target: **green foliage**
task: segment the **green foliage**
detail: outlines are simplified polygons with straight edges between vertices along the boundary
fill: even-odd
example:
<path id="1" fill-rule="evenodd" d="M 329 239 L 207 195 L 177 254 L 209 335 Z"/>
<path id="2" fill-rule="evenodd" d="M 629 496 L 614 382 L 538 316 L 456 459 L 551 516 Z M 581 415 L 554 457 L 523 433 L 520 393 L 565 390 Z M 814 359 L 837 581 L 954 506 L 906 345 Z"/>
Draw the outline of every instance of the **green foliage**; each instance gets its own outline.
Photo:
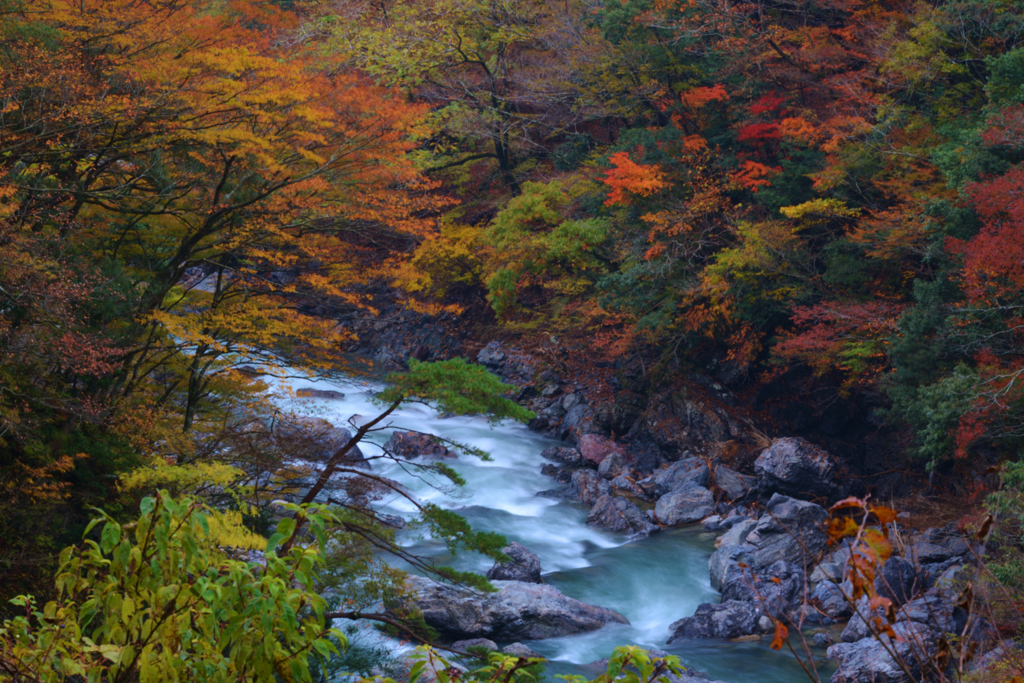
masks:
<path id="1" fill-rule="evenodd" d="M 89 525 L 99 529 L 99 543 L 88 537 L 80 548 L 71 547 L 61 552 L 57 599 L 38 609 L 30 596 L 17 600 L 31 615 L 5 621 L 0 631 L 0 657 L 6 671 L 18 671 L 34 680 L 56 683 L 77 676 L 89 681 L 137 680 L 141 683 L 175 680 L 214 681 L 310 681 L 310 660 L 335 655 L 345 636 L 324 624 L 324 600 L 316 592 L 318 573 L 323 566 L 324 526 L 331 516 L 321 509 L 299 510 L 320 538 L 320 548 L 293 548 L 285 558 L 274 554 L 275 540 L 268 543 L 265 566 L 228 558 L 212 541 L 210 510 L 188 498 L 176 501 L 165 492 L 142 500 L 138 520 L 122 526 L 105 514 Z M 281 538 L 296 521 L 283 519 L 275 538 Z"/>
<path id="2" fill-rule="evenodd" d="M 893 403 L 892 414 L 913 426 L 917 437 L 917 446 L 914 454 L 918 457 L 927 460 L 929 468 L 953 456 L 955 448 L 953 433 L 960 419 L 968 410 L 977 392 L 978 374 L 966 364 L 958 364 L 950 374 L 932 383 L 916 387 L 901 385 L 893 387 L 890 392 Z"/>
<path id="3" fill-rule="evenodd" d="M 381 404 L 390 404 L 402 399 L 420 400 L 434 404 L 440 412 L 458 415 L 487 415 L 490 421 L 495 422 L 508 418 L 523 422 L 533 419 L 535 414 L 506 397 L 516 388 L 503 382 L 482 366 L 470 363 L 461 358 L 429 363 L 425 363 L 410 359 L 408 372 L 390 374 L 387 378 L 389 386 L 376 397 Z"/>

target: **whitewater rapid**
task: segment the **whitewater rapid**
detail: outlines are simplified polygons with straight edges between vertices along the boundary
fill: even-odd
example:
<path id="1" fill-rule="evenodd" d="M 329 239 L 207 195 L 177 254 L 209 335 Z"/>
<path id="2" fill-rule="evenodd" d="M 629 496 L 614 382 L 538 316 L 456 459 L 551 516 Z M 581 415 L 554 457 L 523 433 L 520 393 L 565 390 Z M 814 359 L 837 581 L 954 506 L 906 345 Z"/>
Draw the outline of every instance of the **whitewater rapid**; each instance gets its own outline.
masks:
<path id="1" fill-rule="evenodd" d="M 391 428 L 372 433 L 361 448 L 369 456 L 376 455 L 394 430 L 415 430 L 475 446 L 491 454 L 489 462 L 465 455 L 449 463 L 466 481 L 465 487 L 453 487 L 447 480 L 426 478 L 422 472 L 384 460 L 374 462 L 374 472 L 401 482 L 420 499 L 459 512 L 478 530 L 494 531 L 522 544 L 540 557 L 544 580 L 571 597 L 618 611 L 629 619 L 630 625 L 611 625 L 592 633 L 525 643 L 551 661 L 547 673 L 600 673 L 587 664 L 608 656 L 616 645 L 633 644 L 677 654 L 687 666 L 729 683 L 795 683 L 808 680 L 789 653 L 771 651 L 765 642 L 690 641 L 666 646 L 671 622 L 693 614 L 700 603 L 720 601 L 710 585 L 708 563 L 715 537 L 698 527 L 670 530 L 639 540 L 585 525 L 586 509 L 582 504 L 536 495 L 558 485 L 539 471 L 546 462 L 539 454 L 547 447 L 562 444 L 508 420 L 494 426 L 482 417 L 443 417 L 423 403 L 404 404 L 388 421 Z M 369 400 L 382 385 L 354 380 L 335 382 L 294 380 L 276 385 L 277 401 L 285 408 L 304 415 L 324 418 L 341 427 L 376 416 L 382 410 Z M 452 558 L 441 543 L 423 535 L 422 530 L 402 534 L 399 541 L 411 550 L 457 568 L 485 573 L 494 562 L 481 555 L 466 552 Z M 406 498 L 396 495 L 381 502 L 381 512 L 411 517 L 415 508 Z M 328 389 L 345 393 L 344 399 L 288 398 L 288 392 L 303 388 Z"/>

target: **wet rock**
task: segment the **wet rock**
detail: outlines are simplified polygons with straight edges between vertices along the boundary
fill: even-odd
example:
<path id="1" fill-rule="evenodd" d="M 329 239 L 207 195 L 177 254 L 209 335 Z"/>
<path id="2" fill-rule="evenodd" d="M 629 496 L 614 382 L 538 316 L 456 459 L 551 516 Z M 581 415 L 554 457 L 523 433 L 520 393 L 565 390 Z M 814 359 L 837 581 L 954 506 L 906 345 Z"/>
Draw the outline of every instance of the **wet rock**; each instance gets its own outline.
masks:
<path id="1" fill-rule="evenodd" d="M 541 564 L 538 556 L 517 542 L 512 542 L 501 551 L 511 559 L 507 562 L 497 563 L 486 573 L 486 578 L 490 580 L 517 581 L 532 583 L 542 583 L 541 574 Z"/>
<path id="2" fill-rule="evenodd" d="M 475 638 L 473 639 L 463 640 L 452 643 L 452 649 L 464 652 L 468 652 L 470 648 L 481 649 L 491 652 L 497 652 L 499 648 L 494 641 L 484 638 Z"/>
<path id="3" fill-rule="evenodd" d="M 637 506 L 623 498 L 609 495 L 604 495 L 597 500 L 587 517 L 587 524 L 599 526 L 618 532 L 644 536 L 659 531 L 658 527 L 650 522 Z"/>
<path id="4" fill-rule="evenodd" d="M 412 431 L 405 432 L 395 432 L 384 446 L 385 450 L 391 454 L 409 459 L 414 459 L 420 457 L 446 459 L 453 459 L 458 456 L 430 435 Z"/>
<path id="5" fill-rule="evenodd" d="M 610 484 L 613 489 L 624 491 L 642 498 L 643 493 L 635 483 L 630 476 L 630 470 L 627 469 L 621 474 L 610 480 Z"/>
<path id="6" fill-rule="evenodd" d="M 714 498 L 710 491 L 700 485 L 693 485 L 661 496 L 656 503 L 654 514 L 656 519 L 662 524 L 669 526 L 675 526 L 697 522 L 711 514 L 714 509 Z"/>
<path id="7" fill-rule="evenodd" d="M 579 450 L 573 448 L 559 447 L 553 447 L 543 450 L 540 455 L 546 459 L 561 463 L 568 466 L 579 466 L 583 464 L 582 456 Z"/>
<path id="8" fill-rule="evenodd" d="M 717 604 L 703 604 L 698 607 L 694 615 L 680 620 L 670 625 L 671 635 L 667 642 L 672 643 L 682 639 L 705 638 L 713 638 L 730 639 L 752 634 L 757 631 L 758 611 L 752 603 L 732 600 Z"/>
<path id="9" fill-rule="evenodd" d="M 597 433 L 597 429 L 594 419 L 593 409 L 588 404 L 578 404 L 565 413 L 558 431 L 559 438 L 573 442 L 577 444 L 584 435 Z"/>
<path id="10" fill-rule="evenodd" d="M 917 571 L 913 564 L 900 556 L 892 556 L 885 562 L 875 580 L 875 589 L 880 596 L 890 599 L 896 607 L 905 603 L 924 590 L 923 581 L 919 580 Z"/>
<path id="11" fill-rule="evenodd" d="M 600 497 L 609 494 L 611 489 L 610 484 L 598 475 L 594 470 L 582 469 L 573 473 L 569 486 L 569 497 L 579 500 L 589 506 L 594 505 Z"/>
<path id="12" fill-rule="evenodd" d="M 818 632 L 813 637 L 812 642 L 815 647 L 826 648 L 833 644 L 833 640 L 829 634 L 825 632 Z"/>
<path id="13" fill-rule="evenodd" d="M 714 477 L 715 483 L 726 495 L 729 500 L 735 500 L 743 497 L 749 493 L 757 485 L 757 481 L 756 477 L 742 474 L 723 465 L 718 464 L 714 470 Z"/>
<path id="14" fill-rule="evenodd" d="M 610 439 L 596 434 L 583 434 L 579 439 L 579 448 L 584 464 L 595 467 L 599 466 L 605 459 L 613 454 L 618 455 L 624 463 L 626 454 L 624 448 Z"/>
<path id="15" fill-rule="evenodd" d="M 345 394 L 341 392 L 333 390 L 327 390 L 311 388 L 299 388 L 295 393 L 298 398 L 311 398 L 322 399 L 339 400 L 345 398 Z"/>
<path id="16" fill-rule="evenodd" d="M 542 658 L 542 656 L 521 643 L 516 642 L 508 645 L 502 648 L 501 652 L 505 654 L 522 658 Z"/>
<path id="17" fill-rule="evenodd" d="M 762 613 L 778 618 L 787 614 L 795 607 L 802 603 L 806 588 L 804 571 L 794 563 L 779 561 L 759 572 L 752 572 L 746 567 L 730 574 L 721 590 L 723 601 L 734 600 L 749 601 L 756 605 Z"/>
<path id="18" fill-rule="evenodd" d="M 629 624 L 625 617 L 609 609 L 592 605 L 567 597 L 550 585 L 507 581 L 493 581 L 497 593 L 480 593 L 463 588 L 442 584 L 423 577 L 411 576 L 406 579 L 410 594 L 405 608 L 414 607 L 420 611 L 425 622 L 445 637 L 453 639 L 484 638 L 509 641 L 542 639 L 592 631 L 610 623 Z"/>
<path id="19" fill-rule="evenodd" d="M 572 471 L 565 468 L 555 466 L 555 465 L 549 463 L 541 466 L 541 474 L 554 478 L 558 482 L 567 484 L 571 481 Z"/>
<path id="20" fill-rule="evenodd" d="M 704 487 L 708 486 L 710 479 L 710 470 L 704 460 L 699 458 L 686 458 L 673 463 L 666 468 L 658 470 L 648 477 L 637 482 L 638 486 L 652 497 L 659 497 L 671 492 L 693 485 Z"/>
<path id="21" fill-rule="evenodd" d="M 599 475 L 608 480 L 612 480 L 621 474 L 624 468 L 624 456 L 619 452 L 612 452 L 602 459 L 598 468 Z"/>
<path id="22" fill-rule="evenodd" d="M 762 452 L 755 462 L 754 468 L 760 490 L 766 493 L 778 493 L 805 498 L 812 497 L 830 497 L 835 491 L 833 481 L 836 465 L 831 456 L 823 450 L 801 438 L 786 437 L 778 440 Z"/>

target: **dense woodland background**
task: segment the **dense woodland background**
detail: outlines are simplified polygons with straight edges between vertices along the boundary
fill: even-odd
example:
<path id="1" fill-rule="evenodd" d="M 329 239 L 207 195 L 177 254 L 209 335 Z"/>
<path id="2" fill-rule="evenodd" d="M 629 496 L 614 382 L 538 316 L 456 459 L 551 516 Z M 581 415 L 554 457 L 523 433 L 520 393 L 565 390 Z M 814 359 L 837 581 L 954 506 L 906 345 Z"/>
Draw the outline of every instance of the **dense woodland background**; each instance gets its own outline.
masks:
<path id="1" fill-rule="evenodd" d="M 375 317 L 386 300 L 447 321 L 484 341 L 496 336 L 594 376 L 594 386 L 643 396 L 707 377 L 735 391 L 735 408 L 768 434 L 806 433 L 864 460 L 863 443 L 884 443 L 891 467 L 904 470 L 982 509 L 989 491 L 980 467 L 1002 467 L 1004 488 L 1014 492 L 1024 419 L 1024 6 L 1013 0 L 763 0 L 0 0 L 0 597 L 52 593 L 58 552 L 80 540 L 95 506 L 120 520 L 135 516 L 141 497 L 159 488 L 206 499 L 223 512 L 237 545 L 257 547 L 270 527 L 270 503 L 297 473 L 283 470 L 281 454 L 299 448 L 264 434 L 276 411 L 245 367 L 259 361 L 313 372 L 351 372 L 341 352 L 361 347 L 351 321 Z M 353 538 L 352 576 L 372 565 L 370 543 Z M 629 382 L 615 372 L 642 364 L 643 382 Z"/>

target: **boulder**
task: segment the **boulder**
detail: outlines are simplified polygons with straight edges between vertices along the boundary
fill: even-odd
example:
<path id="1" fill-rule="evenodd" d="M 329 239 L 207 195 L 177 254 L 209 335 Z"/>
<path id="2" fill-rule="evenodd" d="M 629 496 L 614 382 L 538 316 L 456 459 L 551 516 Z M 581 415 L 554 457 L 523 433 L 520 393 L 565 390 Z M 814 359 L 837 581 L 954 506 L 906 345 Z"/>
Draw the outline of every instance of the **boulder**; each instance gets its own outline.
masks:
<path id="1" fill-rule="evenodd" d="M 834 644 L 833 640 L 827 632 L 818 632 L 813 637 L 812 642 L 815 647 L 826 648 Z"/>
<path id="2" fill-rule="evenodd" d="M 673 463 L 668 466 L 637 482 L 638 486 L 652 497 L 659 497 L 671 492 L 693 485 L 704 487 L 708 486 L 710 482 L 710 470 L 704 460 L 699 458 L 686 458 Z"/>
<path id="3" fill-rule="evenodd" d="M 451 648 L 458 651 L 468 652 L 470 648 L 482 649 L 488 652 L 497 652 L 499 648 L 494 641 L 484 638 L 475 638 L 473 639 L 463 640 L 452 643 Z"/>
<path id="4" fill-rule="evenodd" d="M 723 465 L 719 464 L 714 468 L 714 479 L 715 483 L 725 494 L 729 500 L 735 500 L 741 498 L 754 489 L 757 484 L 757 477 L 742 474 Z"/>
<path id="5" fill-rule="evenodd" d="M 973 569 L 970 565 L 954 565 L 945 570 L 934 582 L 931 590 L 948 600 L 952 601 L 956 599 L 971 580 L 974 574 Z"/>
<path id="6" fill-rule="evenodd" d="M 506 581 L 492 581 L 498 592 L 482 593 L 459 587 L 439 583 L 423 577 L 411 576 L 407 580 L 409 595 L 403 607 L 418 609 L 426 623 L 445 637 L 452 639 L 485 638 L 502 641 L 533 640 L 569 635 L 596 630 L 609 623 L 629 624 L 625 617 L 607 608 L 590 605 L 566 596 L 551 585 Z"/>
<path id="7" fill-rule="evenodd" d="M 477 362 L 483 365 L 493 368 L 501 365 L 506 357 L 505 353 L 500 342 L 492 341 L 477 353 Z"/>
<path id="8" fill-rule="evenodd" d="M 836 661 L 839 667 L 829 680 L 829 683 L 915 683 L 922 679 L 922 670 L 931 670 L 926 664 L 934 659 L 938 651 L 939 634 L 912 622 L 894 624 L 895 639 L 885 634 L 878 638 L 870 637 L 851 642 L 839 643 L 828 648 L 827 656 Z M 904 666 L 910 671 L 911 677 L 904 670 Z"/>
<path id="9" fill-rule="evenodd" d="M 610 493 L 611 487 L 609 483 L 602 478 L 594 470 L 582 469 L 573 473 L 569 486 L 569 497 L 577 499 L 589 506 L 593 505 L 600 497 Z"/>
<path id="10" fill-rule="evenodd" d="M 500 651 L 505 654 L 522 658 L 542 658 L 542 656 L 523 644 L 518 642 L 507 645 Z"/>
<path id="11" fill-rule="evenodd" d="M 818 582 L 828 580 L 839 584 L 846 578 L 847 567 L 851 552 L 851 543 L 850 539 L 844 539 L 838 548 L 823 558 L 815 567 L 811 576 L 811 582 Z"/>
<path id="12" fill-rule="evenodd" d="M 913 564 L 900 556 L 893 556 L 886 561 L 877 575 L 874 584 L 876 592 L 883 597 L 890 599 L 894 605 L 898 606 L 908 602 L 924 589 L 923 581 L 919 580 L 917 570 Z"/>
<path id="13" fill-rule="evenodd" d="M 659 531 L 658 527 L 649 521 L 636 505 L 626 499 L 609 495 L 603 495 L 596 502 L 587 517 L 587 524 L 604 527 L 610 530 L 628 534 L 645 536 L 651 533 Z"/>
<path id="14" fill-rule="evenodd" d="M 598 472 L 604 479 L 613 480 L 623 472 L 625 461 L 624 456 L 619 452 L 612 452 L 602 459 L 598 468 Z"/>
<path id="15" fill-rule="evenodd" d="M 694 615 L 675 622 L 669 626 L 671 635 L 667 642 L 672 643 L 682 639 L 705 638 L 736 638 L 756 633 L 759 614 L 757 609 L 752 603 L 732 600 L 717 604 L 703 604 L 698 607 Z"/>
<path id="16" fill-rule="evenodd" d="M 823 580 L 818 583 L 808 603 L 823 615 L 831 619 L 836 620 L 848 618 L 852 613 L 852 608 L 844 596 L 840 586 L 830 580 Z"/>
<path id="17" fill-rule="evenodd" d="M 296 390 L 296 396 L 300 398 L 310 398 L 336 400 L 344 399 L 346 394 L 333 390 L 326 390 L 311 388 L 301 388 Z"/>
<path id="18" fill-rule="evenodd" d="M 541 564 L 538 556 L 517 542 L 512 542 L 501 551 L 511 559 L 507 562 L 497 563 L 486 573 L 486 578 L 490 580 L 517 581 L 532 583 L 542 583 L 541 574 Z"/>
<path id="19" fill-rule="evenodd" d="M 579 449 L 585 465 L 597 467 L 610 455 L 617 454 L 624 463 L 626 454 L 623 447 L 610 439 L 596 434 L 589 433 L 579 436 Z"/>
<path id="20" fill-rule="evenodd" d="M 798 500 L 775 493 L 767 504 L 765 512 L 746 539 L 746 544 L 753 546 L 752 557 L 754 570 L 760 570 L 780 560 L 785 560 L 799 564 L 806 570 L 827 544 L 827 536 L 822 528 L 829 515 L 825 509 L 813 503 Z"/>
<path id="21" fill-rule="evenodd" d="M 763 613 L 778 618 L 787 614 L 795 607 L 803 602 L 806 589 L 805 573 L 798 565 L 781 560 L 759 572 L 751 572 L 748 568 L 738 567 L 739 571 L 731 572 L 721 590 L 723 601 L 735 600 L 752 602 Z"/>
<path id="22" fill-rule="evenodd" d="M 675 526 L 697 522 L 710 515 L 714 510 L 714 498 L 710 491 L 700 485 L 693 485 L 665 494 L 658 499 L 654 513 L 655 517 L 659 523 L 669 526 Z"/>
<path id="23" fill-rule="evenodd" d="M 559 438 L 578 443 L 584 435 L 597 433 L 595 422 L 593 409 L 589 405 L 580 403 L 574 406 L 565 413 L 558 430 Z"/>
<path id="24" fill-rule="evenodd" d="M 543 450 L 540 455 L 545 458 L 569 466 L 581 466 L 583 463 L 582 456 L 578 450 L 574 448 L 558 447 L 554 447 Z"/>
<path id="25" fill-rule="evenodd" d="M 754 468 L 760 490 L 765 493 L 778 493 L 806 498 L 811 497 L 830 497 L 835 491 L 833 480 L 836 466 L 831 456 L 823 450 L 801 438 L 786 437 L 778 440 L 760 454 L 754 464 Z"/>
<path id="26" fill-rule="evenodd" d="M 966 558 L 973 555 L 971 546 L 960 532 L 956 530 L 955 525 L 948 525 L 942 528 L 932 528 L 915 537 L 907 545 L 906 555 L 908 559 L 919 565 L 939 563 Z"/>
<path id="27" fill-rule="evenodd" d="M 419 432 L 407 431 L 393 433 L 390 439 L 385 443 L 384 448 L 387 452 L 397 456 L 409 459 L 414 459 L 419 457 L 449 459 L 457 458 L 456 454 L 451 451 L 433 436 Z"/>

